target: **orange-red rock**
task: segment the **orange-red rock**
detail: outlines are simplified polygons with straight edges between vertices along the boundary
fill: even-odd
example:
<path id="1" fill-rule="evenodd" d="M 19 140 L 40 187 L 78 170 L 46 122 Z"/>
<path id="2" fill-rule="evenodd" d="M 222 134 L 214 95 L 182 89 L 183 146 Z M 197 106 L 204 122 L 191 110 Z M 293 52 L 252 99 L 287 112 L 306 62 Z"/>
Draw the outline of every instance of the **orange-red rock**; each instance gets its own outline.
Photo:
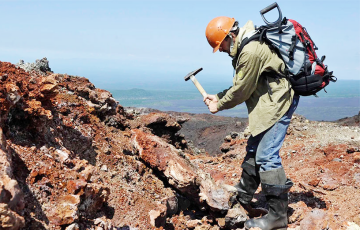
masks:
<path id="1" fill-rule="evenodd" d="M 98 89 L 86 78 L 60 74 L 27 72 L 9 63 L 0 62 L 0 147 L 0 202 L 5 205 L 9 223 L 13 223 L 14 229 L 24 226 L 28 229 L 57 229 L 72 228 L 87 229 L 107 226 L 143 229 L 154 229 L 153 224 L 165 229 L 184 229 L 188 227 L 218 228 L 233 221 L 224 217 L 233 204 L 229 201 L 234 192 L 231 188 L 240 178 L 242 160 L 246 153 L 246 138 L 250 135 L 245 131 L 246 123 L 232 118 L 230 123 L 223 122 L 220 116 L 180 114 L 179 119 L 174 111 L 167 113 L 129 114 L 106 90 Z M 312 223 L 317 226 L 325 220 L 332 229 L 344 228 L 347 220 L 358 224 L 360 176 L 358 154 L 360 135 L 357 126 L 348 128 L 328 122 L 310 122 L 299 116 L 294 116 L 281 153 L 285 170 L 295 184 L 289 193 L 290 207 L 289 211 L 292 227 Z M 191 135 L 201 145 L 195 146 L 191 140 L 186 142 L 184 134 L 180 134 L 182 125 L 190 123 L 199 118 L 199 123 L 192 123 L 198 131 Z M 229 135 L 232 139 L 223 146 L 227 154 L 220 153 L 218 141 Z M 254 198 L 256 205 L 264 207 L 264 199 L 259 188 Z M 317 215 L 310 215 L 311 210 L 319 210 Z M 226 130 L 237 133 L 232 136 Z M 231 212 L 228 216 L 238 216 Z M 210 122 L 208 126 L 201 125 Z"/>

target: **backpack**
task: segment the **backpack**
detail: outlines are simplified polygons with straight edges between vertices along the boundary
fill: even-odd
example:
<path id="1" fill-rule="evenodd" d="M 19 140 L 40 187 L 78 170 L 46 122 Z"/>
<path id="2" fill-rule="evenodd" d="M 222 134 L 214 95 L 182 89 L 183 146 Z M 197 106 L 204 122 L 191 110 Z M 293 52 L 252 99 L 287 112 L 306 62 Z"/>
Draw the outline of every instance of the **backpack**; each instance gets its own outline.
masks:
<path id="1" fill-rule="evenodd" d="M 282 18 L 281 10 L 280 9 L 276 2 L 260 11 L 260 13 L 266 25 L 256 28 L 256 30 L 244 37 L 239 48 L 238 54 L 240 54 L 245 45 L 252 41 L 257 41 L 264 42 L 269 45 L 270 48 L 276 52 L 286 65 L 285 74 L 289 80 L 295 93 L 302 96 L 316 95 L 317 92 L 323 89 L 326 93 L 325 87 L 331 82 L 329 81 L 336 82 L 337 78 L 333 76 L 333 72 L 328 71 L 327 66 L 323 64 L 325 57 L 324 55 L 320 60 L 315 51 L 318 49 L 308 33 L 305 27 L 301 26 L 297 21 L 290 19 Z M 279 12 L 279 17 L 277 21 L 273 22 L 269 22 L 265 19 L 264 14 L 275 8 L 277 8 Z"/>

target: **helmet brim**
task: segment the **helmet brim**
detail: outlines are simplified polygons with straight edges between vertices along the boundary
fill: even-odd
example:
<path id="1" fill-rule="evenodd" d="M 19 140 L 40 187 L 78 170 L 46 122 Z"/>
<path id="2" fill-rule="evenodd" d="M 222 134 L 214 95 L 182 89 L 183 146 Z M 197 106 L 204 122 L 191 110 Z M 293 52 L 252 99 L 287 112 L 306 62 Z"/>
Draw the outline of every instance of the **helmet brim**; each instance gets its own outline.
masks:
<path id="1" fill-rule="evenodd" d="M 217 52 L 218 51 L 221 44 L 221 42 L 219 45 L 213 48 L 213 53 Z"/>

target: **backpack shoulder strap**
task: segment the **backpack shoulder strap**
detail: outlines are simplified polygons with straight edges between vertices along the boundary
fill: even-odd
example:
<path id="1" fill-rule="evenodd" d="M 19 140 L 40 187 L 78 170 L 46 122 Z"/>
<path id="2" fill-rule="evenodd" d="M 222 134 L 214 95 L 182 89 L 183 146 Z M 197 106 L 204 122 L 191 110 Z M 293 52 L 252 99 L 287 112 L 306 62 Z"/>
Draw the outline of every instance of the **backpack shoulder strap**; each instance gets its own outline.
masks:
<path id="1" fill-rule="evenodd" d="M 261 39 L 261 35 L 263 35 L 259 32 L 258 32 L 253 35 L 249 37 L 244 38 L 241 42 L 240 47 L 239 46 L 237 54 L 240 54 L 245 46 L 246 45 L 252 41 L 260 41 Z"/>
<path id="2" fill-rule="evenodd" d="M 236 64 L 238 61 L 239 56 L 245 46 L 246 45 L 252 41 L 256 41 L 260 39 L 256 36 L 258 35 L 253 35 L 255 36 L 248 37 L 242 40 L 242 41 L 235 56 L 233 58 L 233 66 L 235 69 Z"/>
<path id="3" fill-rule="evenodd" d="M 263 38 L 264 38 L 267 27 L 266 26 L 262 26 L 258 28 L 257 28 L 255 32 L 251 35 L 244 38 L 241 42 L 236 55 L 234 58 L 236 60 L 237 60 L 244 47 L 249 43 L 253 41 L 260 41 L 260 42 L 264 41 Z"/>

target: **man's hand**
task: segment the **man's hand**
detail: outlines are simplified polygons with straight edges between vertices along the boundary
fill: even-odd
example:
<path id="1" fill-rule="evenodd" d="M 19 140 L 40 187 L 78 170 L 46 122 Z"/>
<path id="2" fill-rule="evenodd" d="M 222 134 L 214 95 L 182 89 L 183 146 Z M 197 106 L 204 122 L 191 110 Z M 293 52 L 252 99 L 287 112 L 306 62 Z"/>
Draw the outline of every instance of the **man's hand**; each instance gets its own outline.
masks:
<path id="1" fill-rule="evenodd" d="M 218 101 L 215 95 L 206 95 L 203 100 L 208 107 L 210 112 L 214 114 L 218 112 L 217 105 Z"/>

